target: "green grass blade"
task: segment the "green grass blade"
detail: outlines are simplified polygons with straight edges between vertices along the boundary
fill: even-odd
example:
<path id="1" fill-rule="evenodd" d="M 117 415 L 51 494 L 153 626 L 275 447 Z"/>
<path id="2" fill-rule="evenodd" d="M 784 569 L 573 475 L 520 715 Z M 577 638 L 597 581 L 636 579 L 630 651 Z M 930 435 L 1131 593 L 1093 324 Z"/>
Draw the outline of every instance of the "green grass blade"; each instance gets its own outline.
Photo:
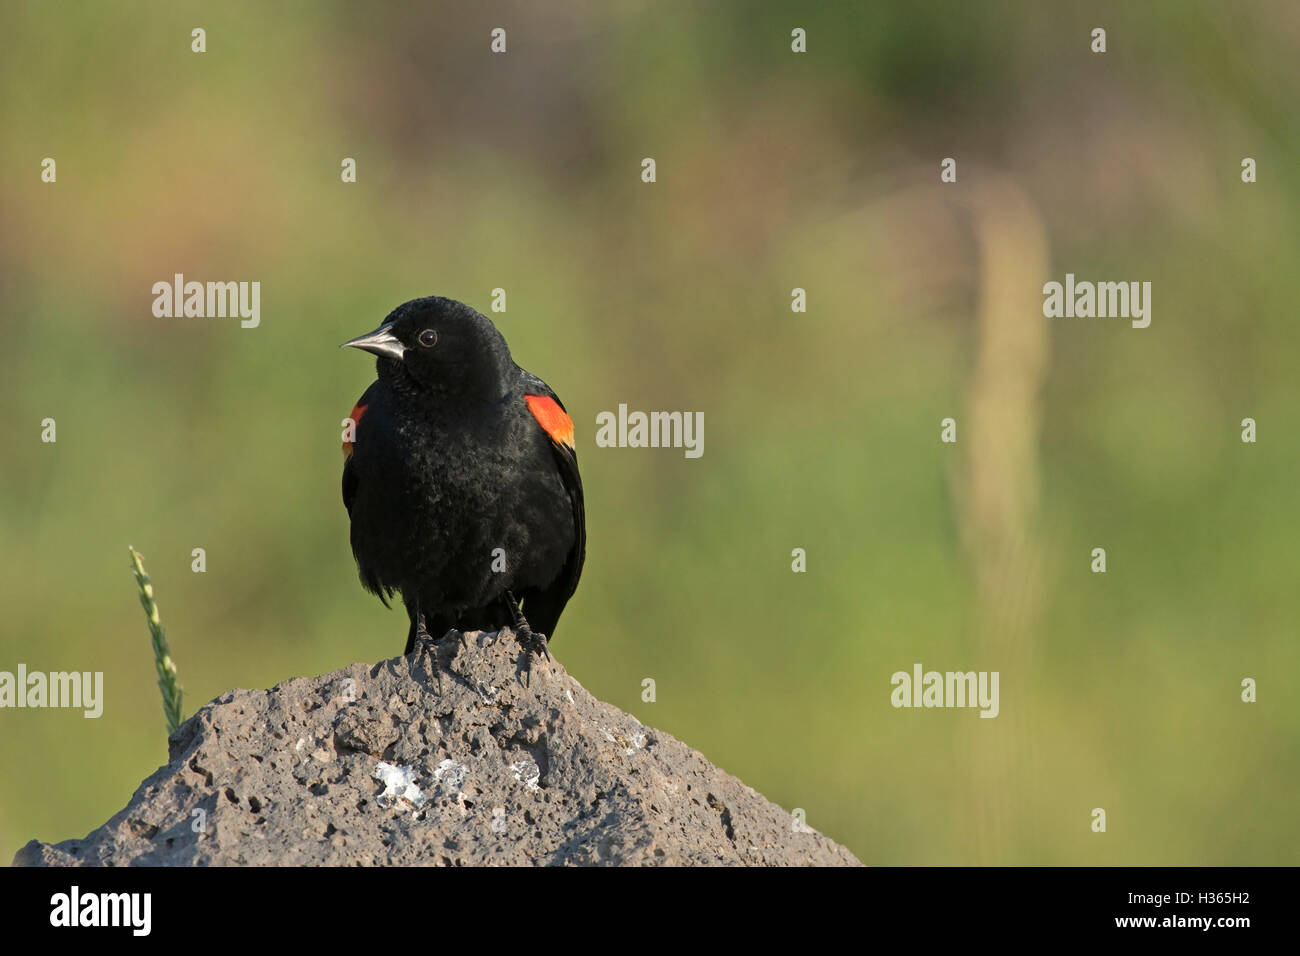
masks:
<path id="1" fill-rule="evenodd" d="M 161 622 L 152 584 L 144 569 L 141 554 L 129 546 L 133 571 L 138 585 L 140 600 L 145 612 L 151 635 L 159 686 L 162 696 L 169 734 L 177 729 L 182 720 L 182 692 L 176 667 L 172 659 Z"/>

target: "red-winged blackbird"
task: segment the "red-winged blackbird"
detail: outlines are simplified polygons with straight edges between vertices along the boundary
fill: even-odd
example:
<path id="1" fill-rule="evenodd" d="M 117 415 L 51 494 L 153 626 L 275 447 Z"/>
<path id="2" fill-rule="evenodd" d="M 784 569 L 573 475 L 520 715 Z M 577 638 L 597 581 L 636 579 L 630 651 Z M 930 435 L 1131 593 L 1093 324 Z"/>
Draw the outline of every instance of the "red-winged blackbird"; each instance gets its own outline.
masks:
<path id="1" fill-rule="evenodd" d="M 553 637 L 557 621 L 578 583 L 585 557 L 585 513 L 571 420 L 557 396 L 542 380 L 515 365 L 505 339 L 487 317 L 458 301 L 430 296 L 401 304 L 377 330 L 343 344 L 377 354 L 377 378 L 353 408 L 354 442 L 344 442 L 343 499 L 351 520 L 351 543 L 364 587 L 385 601 L 399 591 L 411 621 L 405 653 L 410 654 L 421 631 L 437 639 L 449 630 L 496 629 L 509 623 L 524 635 Z"/>

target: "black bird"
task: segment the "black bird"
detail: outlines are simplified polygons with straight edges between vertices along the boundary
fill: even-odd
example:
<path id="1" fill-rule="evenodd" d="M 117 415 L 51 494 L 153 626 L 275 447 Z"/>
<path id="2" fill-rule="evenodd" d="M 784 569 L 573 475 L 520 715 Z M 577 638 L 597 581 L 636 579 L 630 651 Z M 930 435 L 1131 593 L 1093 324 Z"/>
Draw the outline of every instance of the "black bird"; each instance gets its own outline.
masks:
<path id="1" fill-rule="evenodd" d="M 411 653 L 420 633 L 439 638 L 449 630 L 496 629 L 509 624 L 542 653 L 578 583 L 585 557 L 585 513 L 571 419 L 551 387 L 515 364 L 503 336 L 487 317 L 455 299 L 428 296 L 399 305 L 375 331 L 343 343 L 377 355 L 377 377 L 352 409 L 350 435 L 345 431 L 342 495 L 351 520 L 351 544 L 363 585 L 385 602 L 399 592 L 411 621 L 405 653 Z"/>

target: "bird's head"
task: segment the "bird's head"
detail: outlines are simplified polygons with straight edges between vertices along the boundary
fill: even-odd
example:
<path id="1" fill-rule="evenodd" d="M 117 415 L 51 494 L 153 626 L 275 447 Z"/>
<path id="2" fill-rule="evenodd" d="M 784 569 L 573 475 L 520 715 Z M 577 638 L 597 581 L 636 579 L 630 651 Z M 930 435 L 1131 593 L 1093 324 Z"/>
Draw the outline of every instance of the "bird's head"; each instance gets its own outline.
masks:
<path id="1" fill-rule="evenodd" d="M 409 301 L 392 311 L 376 330 L 343 343 L 343 347 L 354 347 L 377 355 L 377 376 L 399 388 L 410 388 L 467 400 L 491 401 L 501 398 L 509 388 L 514 365 L 505 339 L 488 318 L 465 304 L 444 297 L 427 297 Z"/>

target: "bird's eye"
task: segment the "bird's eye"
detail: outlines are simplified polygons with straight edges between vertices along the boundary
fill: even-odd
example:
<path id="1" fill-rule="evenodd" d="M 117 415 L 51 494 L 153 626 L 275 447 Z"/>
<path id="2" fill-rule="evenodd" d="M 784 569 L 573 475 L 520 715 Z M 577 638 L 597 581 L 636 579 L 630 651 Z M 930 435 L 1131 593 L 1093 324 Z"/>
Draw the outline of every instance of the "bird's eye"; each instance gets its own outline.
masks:
<path id="1" fill-rule="evenodd" d="M 433 347 L 437 341 L 438 336 L 436 331 L 432 329 L 425 329 L 419 334 L 418 339 L 419 343 L 422 347 L 429 348 Z"/>

